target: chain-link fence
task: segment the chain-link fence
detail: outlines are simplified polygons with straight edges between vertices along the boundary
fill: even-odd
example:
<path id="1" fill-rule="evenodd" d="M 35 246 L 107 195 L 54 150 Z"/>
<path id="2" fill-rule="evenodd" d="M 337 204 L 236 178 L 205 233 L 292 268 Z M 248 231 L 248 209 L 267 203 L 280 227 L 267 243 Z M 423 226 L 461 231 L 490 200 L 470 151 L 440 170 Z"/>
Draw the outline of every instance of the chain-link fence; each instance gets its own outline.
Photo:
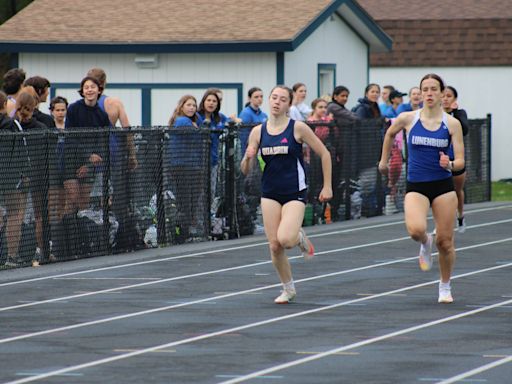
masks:
<path id="1" fill-rule="evenodd" d="M 190 242 L 232 238 L 263 232 L 260 207 L 262 163 L 257 161 L 247 176 L 241 174 L 239 166 L 242 155 L 239 132 L 252 127 L 231 124 L 217 131 L 200 128 L 139 127 L 129 129 L 95 129 L 39 130 L 20 132 L 0 131 L 0 269 L 47 262 L 67 260 Z M 333 123 L 308 123 L 329 149 L 333 166 L 333 200 L 328 204 L 319 204 L 317 197 L 322 186 L 321 164 L 317 156 L 305 146 L 304 153 L 309 189 L 304 225 L 308 225 L 394 213 L 402 211 L 406 176 L 405 136 L 399 135 L 393 146 L 389 177 L 382 177 L 377 170 L 385 127 L 384 120 L 361 120 L 345 126 L 337 126 Z M 466 203 L 488 201 L 490 197 L 490 115 L 486 119 L 470 120 L 470 130 L 465 139 L 467 177 L 466 182 Z M 211 135 L 219 135 L 219 165 L 211 166 Z"/>

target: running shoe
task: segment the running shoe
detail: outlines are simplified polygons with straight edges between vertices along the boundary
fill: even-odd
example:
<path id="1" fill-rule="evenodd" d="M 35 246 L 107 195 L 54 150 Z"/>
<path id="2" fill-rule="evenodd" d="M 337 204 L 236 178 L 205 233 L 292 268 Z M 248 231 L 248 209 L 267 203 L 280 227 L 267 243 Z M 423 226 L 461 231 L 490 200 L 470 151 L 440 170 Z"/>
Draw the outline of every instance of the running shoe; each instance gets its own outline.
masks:
<path id="1" fill-rule="evenodd" d="M 36 267 L 40 266 L 40 261 L 42 258 L 42 252 L 40 248 L 38 247 L 37 247 L 33 258 L 32 261 L 32 267 Z"/>
<path id="2" fill-rule="evenodd" d="M 428 238 L 426 243 L 421 245 L 420 247 L 419 260 L 420 269 L 423 271 L 428 271 L 431 269 L 433 262 L 432 252 L 432 248 L 433 238 L 431 234 L 427 234 Z"/>
<path id="3" fill-rule="evenodd" d="M 439 286 L 439 292 L 438 303 L 442 303 L 446 304 L 453 303 L 453 298 L 451 294 L 451 288 L 449 287 L 445 288 L 447 287 L 441 288 L 443 287 Z"/>
<path id="4" fill-rule="evenodd" d="M 314 249 L 313 245 L 306 235 L 302 227 L 299 231 L 299 243 L 298 245 L 301 250 L 303 256 L 306 260 L 310 259 L 315 256 L 314 255 Z"/>
<path id="5" fill-rule="evenodd" d="M 276 304 L 287 304 L 291 302 L 295 299 L 296 293 L 295 291 L 282 290 L 280 295 L 274 300 Z"/>
<path id="6" fill-rule="evenodd" d="M 458 225 L 457 232 L 462 234 L 465 233 L 466 229 L 466 225 L 465 218 L 464 216 L 462 217 L 457 219 L 458 221 Z"/>

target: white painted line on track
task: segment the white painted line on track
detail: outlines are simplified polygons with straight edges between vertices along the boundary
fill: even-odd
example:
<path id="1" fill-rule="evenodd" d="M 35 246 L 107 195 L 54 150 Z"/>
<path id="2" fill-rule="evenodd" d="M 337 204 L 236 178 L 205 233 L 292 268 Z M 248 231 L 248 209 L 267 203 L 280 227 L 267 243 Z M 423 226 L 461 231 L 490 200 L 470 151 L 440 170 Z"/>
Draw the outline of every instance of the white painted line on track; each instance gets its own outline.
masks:
<path id="1" fill-rule="evenodd" d="M 242 382 L 272 373 L 330 356 L 340 352 L 346 351 L 365 346 L 406 334 L 455 320 L 474 315 L 506 305 L 511 304 L 512 300 L 509 300 L 497 303 L 481 308 L 436 320 L 410 327 L 369 339 L 332 349 L 315 355 L 309 356 L 254 372 L 220 383 L 218 384 L 233 384 Z M 448 384 L 454 381 L 449 381 Z M 508 362 L 509 357 L 506 362 Z"/>
<path id="2" fill-rule="evenodd" d="M 370 296 L 345 301 L 324 307 L 312 309 L 260 321 L 213 332 L 200 335 L 127 353 L 96 360 L 60 369 L 42 374 L 41 375 L 5 383 L 6 384 L 19 384 L 31 382 L 62 374 L 126 359 L 148 353 L 181 345 L 187 344 L 241 331 L 303 316 L 370 300 L 427 286 L 438 283 L 440 280 L 434 280 L 381 293 Z M 315 360 L 328 355 L 344 351 L 399 335 L 460 318 L 512 303 L 512 299 L 506 301 L 485 307 L 461 313 L 457 315 L 416 326 L 400 331 L 394 332 L 390 334 L 352 344 L 350 348 L 346 347 L 338 348 L 310 357 L 301 360 Z M 452 279 L 457 279 L 503 268 L 512 266 L 512 263 L 506 266 L 502 265 L 487 268 L 458 275 L 452 277 Z M 261 373 L 256 376 L 265 375 L 265 373 Z"/>
<path id="3" fill-rule="evenodd" d="M 187 275 L 177 276 L 170 278 L 150 281 L 148 282 L 118 287 L 96 291 L 88 292 L 64 297 L 26 303 L 16 305 L 7 307 L 1 307 L 0 312 L 32 306 L 83 297 L 99 294 L 109 293 L 156 284 L 173 281 L 220 273 L 259 266 L 271 263 L 271 261 L 264 261 L 260 262 L 227 268 Z M 408 236 L 399 238 L 340 248 L 327 251 L 317 252 L 316 255 L 340 252 L 396 242 L 398 241 L 409 240 Z M 489 226 L 512 222 L 512 218 L 511 219 L 503 220 L 480 224 L 472 226 L 472 228 Z M 303 256 L 290 256 L 289 260 L 301 258 Z M 461 250 L 470 248 L 459 248 Z M 508 239 L 503 240 L 508 242 Z"/>
<path id="4" fill-rule="evenodd" d="M 112 266 L 89 269 L 81 271 L 67 273 L 40 277 L 15 281 L 0 283 L 0 287 L 16 285 L 45 280 L 77 275 L 104 271 L 118 269 L 161 262 L 172 261 L 187 258 L 203 257 L 203 255 L 233 251 L 237 251 L 241 249 L 252 248 L 269 244 L 265 241 L 241 246 L 222 248 L 183 255 L 167 257 Z M 403 224 L 403 220 L 391 222 L 345 229 L 317 234 L 308 235 L 308 237 L 322 237 L 365 230 L 369 230 Z M 465 214 L 470 214 L 496 210 L 507 208 L 512 208 L 512 205 L 504 205 L 465 211 Z M 511 222 L 511 220 L 504 220 L 483 224 L 468 226 L 467 229 L 477 228 L 481 226 L 498 224 Z"/>
<path id="5" fill-rule="evenodd" d="M 115 292 L 157 284 L 168 282 L 181 280 L 226 272 L 259 266 L 272 263 L 267 261 L 226 268 L 208 271 L 187 275 L 177 276 L 170 278 L 123 286 L 88 292 L 56 298 L 19 304 L 5 307 L 0 307 L 0 312 L 12 310 L 67 300 Z M 401 241 L 408 240 L 408 236 L 404 237 L 387 240 L 346 247 L 315 253 L 318 255 L 341 252 L 392 243 Z M 470 249 L 474 247 L 478 247 L 495 244 L 512 240 L 512 237 L 493 242 L 489 242 L 471 246 L 457 248 L 456 251 Z M 388 262 L 376 264 L 368 267 L 368 268 L 400 262 L 409 261 L 415 259 L 415 257 L 410 258 L 395 260 Z M 303 256 L 290 256 L 289 260 L 301 258 Z M 502 221 L 492 223 L 500 224 Z M 334 275 L 339 274 L 336 271 Z M 488 223 L 480 225 L 488 225 Z M 506 221 L 512 221 L 512 219 Z M 330 276 L 328 274 L 324 276 Z"/>
<path id="6" fill-rule="evenodd" d="M 67 300 L 100 294 L 109 293 L 135 288 L 168 282 L 209 275 L 221 273 L 264 265 L 271 264 L 271 260 L 267 260 L 267 261 L 220 269 L 179 276 L 153 281 L 100 290 L 56 298 L 32 302 L 27 304 L 21 304 L 4 307 L 0 307 L 0 312 L 28 307 L 31 306 L 51 303 L 63 300 Z M 358 249 L 407 240 L 410 238 L 408 237 L 402 237 L 400 238 L 363 244 L 335 249 L 327 251 L 317 252 L 316 255 L 334 253 Z M 304 256 L 291 256 L 287 258 L 290 260 L 301 258 Z"/>
<path id="7" fill-rule="evenodd" d="M 471 370 L 438 382 L 437 384 L 449 384 L 466 379 L 467 378 L 481 373 L 507 363 L 512 362 L 512 355 L 503 358 L 499 360 L 489 363 Z"/>
<path id="8" fill-rule="evenodd" d="M 220 294 L 212 297 L 185 302 L 162 307 L 100 319 L 61 327 L 0 339 L 0 344 L 3 344 L 39 336 L 100 324 L 160 312 L 192 305 L 205 303 L 205 302 L 224 299 L 245 294 L 253 294 L 265 290 L 281 286 L 281 284 L 273 284 L 271 285 L 245 290 Z M 345 270 L 310 277 L 296 280 L 296 284 L 303 282 L 311 281 L 356 272 L 409 261 L 413 259 L 417 259 L 417 256 L 402 259 Z M 487 246 L 505 242 L 512 241 L 512 237 L 502 240 L 463 247 L 456 250 L 459 251 Z M 512 262 L 481 270 L 485 272 L 489 270 L 512 266 Z M 470 272 L 459 276 L 459 277 L 468 276 L 476 273 Z M 388 295 L 397 295 L 400 291 L 393 291 Z M 374 298 L 375 295 L 370 294 L 363 299 Z M 418 287 L 431 284 L 430 282 L 413 287 Z M 357 303 L 356 301 L 346 305 Z M 458 277 L 451 277 L 454 279 Z"/>

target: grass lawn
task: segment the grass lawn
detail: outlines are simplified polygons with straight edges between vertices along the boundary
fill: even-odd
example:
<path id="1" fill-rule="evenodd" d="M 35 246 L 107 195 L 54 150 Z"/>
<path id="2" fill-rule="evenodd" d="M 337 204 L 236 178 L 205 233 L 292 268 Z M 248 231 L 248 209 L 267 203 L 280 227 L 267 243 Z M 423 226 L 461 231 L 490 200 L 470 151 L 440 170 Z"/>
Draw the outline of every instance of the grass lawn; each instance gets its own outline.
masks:
<path id="1" fill-rule="evenodd" d="M 492 192 L 491 201 L 512 201 L 512 179 L 507 179 L 507 181 L 498 181 L 492 182 Z"/>

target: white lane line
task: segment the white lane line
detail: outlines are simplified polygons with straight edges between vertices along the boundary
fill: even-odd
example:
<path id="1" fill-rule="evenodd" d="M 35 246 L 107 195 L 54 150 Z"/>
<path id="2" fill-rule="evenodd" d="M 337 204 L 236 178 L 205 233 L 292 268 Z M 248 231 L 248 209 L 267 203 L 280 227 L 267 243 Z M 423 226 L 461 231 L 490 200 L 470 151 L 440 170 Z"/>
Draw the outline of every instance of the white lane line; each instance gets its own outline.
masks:
<path id="1" fill-rule="evenodd" d="M 224 381 L 218 384 L 233 384 L 242 382 L 256 378 L 262 375 L 266 375 L 323 358 L 345 351 L 358 348 L 396 337 L 455 320 L 474 315 L 506 305 L 511 304 L 512 300 L 509 300 L 497 303 L 481 308 L 461 313 L 451 316 L 432 321 L 407 328 L 362 341 L 332 349 L 315 355 L 309 356 L 299 359 L 250 373 L 231 380 Z"/>
<path id="2" fill-rule="evenodd" d="M 4 307 L 0 307 L 0 312 L 23 308 L 66 300 L 74 299 L 108 293 L 110 293 L 162 283 L 215 274 L 259 266 L 272 263 L 270 261 L 261 262 L 232 267 L 186 275 L 178 276 L 170 278 L 118 287 L 95 291 L 88 292 L 67 296 L 44 300 L 20 304 Z M 326 254 L 352 250 L 392 243 L 401 241 L 408 240 L 408 236 L 399 238 L 346 247 L 325 251 L 317 252 L 316 255 Z M 455 250 L 458 251 L 464 250 L 511 241 L 512 237 L 490 242 L 458 248 Z M 362 269 L 372 268 L 378 266 L 413 260 L 417 257 L 412 257 L 371 265 Z M 290 260 L 301 258 L 303 256 L 290 256 Z M 331 275 L 336 275 L 339 273 L 335 272 Z M 325 274 L 326 277 L 331 274 Z M 358 268 L 353 269 L 358 271 Z"/>
<path id="3" fill-rule="evenodd" d="M 282 284 L 274 284 L 265 286 L 241 291 L 222 293 L 212 297 L 161 307 L 116 316 L 51 329 L 0 339 L 1 344 L 64 331 L 121 320 L 130 318 L 140 316 L 203 303 L 237 296 L 245 294 L 251 294 L 280 286 Z M 408 261 L 413 259 L 417 259 L 417 255 L 413 257 L 377 264 L 329 273 L 296 280 L 295 283 L 300 283 L 337 276 L 390 265 Z M 493 242 L 488 242 L 478 245 L 474 245 L 457 249 L 459 251 L 492 245 L 512 240 L 512 238 L 502 240 Z M 501 264 L 497 266 L 480 270 L 484 272 L 495 269 L 512 266 L 512 262 L 507 264 Z M 387 295 L 400 295 L 399 291 L 393 291 Z M 369 293 L 364 299 L 373 298 L 376 296 Z M 474 273 L 470 272 L 468 274 L 458 275 L 459 277 L 468 276 Z M 345 305 L 354 305 L 356 302 L 350 302 Z M 425 286 L 432 283 L 424 283 Z M 419 287 L 424 285 L 419 285 L 414 287 Z M 453 279 L 458 278 L 455 275 Z"/>
<path id="4" fill-rule="evenodd" d="M 186 275 L 177 276 L 170 278 L 158 280 L 112 288 L 56 298 L 4 307 L 0 307 L 0 312 L 17 309 L 60 301 L 107 293 L 122 291 L 128 289 L 137 288 L 145 286 L 180 280 L 214 274 L 237 270 L 259 266 L 272 263 L 270 260 L 261 262 L 232 267 Z M 334 253 L 358 249 L 408 240 L 408 236 L 404 237 L 352 246 L 335 249 L 327 251 L 317 252 L 316 255 Z M 500 224 L 504 222 L 512 222 L 512 218 L 508 220 L 503 220 L 490 223 L 480 224 L 477 226 L 484 226 Z M 289 261 L 303 257 L 301 256 L 290 256 Z M 455 250 L 470 249 L 472 246 L 459 248 Z M 512 238 L 506 238 L 497 242 L 509 241 Z M 495 244 L 496 242 L 491 242 L 486 244 Z M 409 258 L 404 260 L 410 260 L 415 258 Z"/>
<path id="5" fill-rule="evenodd" d="M 241 249 L 253 248 L 264 245 L 268 245 L 267 241 L 240 246 L 221 248 L 215 250 L 205 251 L 183 255 L 167 257 L 156 259 L 98 268 L 89 269 L 81 271 L 67 273 L 47 276 L 29 279 L 0 283 L 0 287 L 15 285 L 63 277 L 111 270 L 149 264 L 177 260 L 185 258 L 192 258 L 214 253 L 221 253 L 231 251 L 237 251 Z M 392 222 L 345 229 L 341 230 L 309 235 L 309 237 L 320 237 L 348 233 L 365 230 L 369 230 L 403 224 L 403 220 Z M 505 205 L 464 211 L 466 214 L 470 214 L 503 209 L 504 208 L 512 208 L 512 205 Z M 489 225 L 504 223 L 512 221 L 512 219 L 493 222 Z M 469 225 L 467 229 L 477 228 L 484 225 Z"/>
<path id="6" fill-rule="evenodd" d="M 503 358 L 499 360 L 489 363 L 471 370 L 438 382 L 437 384 L 449 384 L 466 379 L 467 378 L 481 373 L 507 363 L 512 362 L 512 355 Z"/>
<path id="7" fill-rule="evenodd" d="M 391 295 L 438 283 L 439 279 L 419 284 L 376 294 L 372 296 L 345 301 L 324 307 L 312 309 L 247 324 L 196 336 L 131 352 L 124 354 L 109 357 L 56 370 L 51 372 L 47 372 L 38 376 L 20 380 L 13 381 L 5 384 L 20 384 L 39 380 L 61 374 L 122 360 L 152 352 L 177 346 L 187 344 L 241 331 L 303 316 L 311 314 L 318 313 L 336 308 Z M 505 266 L 501 265 L 453 276 L 452 279 L 456 279 L 504 268 Z M 512 299 L 487 307 L 490 309 L 497 306 L 512 303 Z M 480 308 L 464 313 L 473 314 L 485 311 L 487 308 Z M 341 352 L 347 350 L 338 348 L 331 353 Z M 465 317 L 459 314 L 455 316 L 451 316 L 450 319 L 458 317 Z M 363 342 L 355 343 L 359 346 L 364 345 Z M 324 356 L 326 352 L 322 352 L 320 358 Z M 401 333 L 394 332 L 393 334 L 400 335 Z M 442 323 L 442 319 L 436 322 Z M 511 262 L 507 267 L 512 266 Z"/>
<path id="8" fill-rule="evenodd" d="M 154 281 L 155 280 L 159 280 L 164 279 L 161 277 L 153 278 L 133 277 L 65 277 L 61 278 L 58 278 L 58 280 L 138 280 L 150 280 Z"/>
<path id="9" fill-rule="evenodd" d="M 220 269 L 196 273 L 187 275 L 175 276 L 175 277 L 135 284 L 95 291 L 45 300 L 37 301 L 27 304 L 21 304 L 4 307 L 0 307 L 0 312 L 37 305 L 78 298 L 100 294 L 115 292 L 157 284 L 174 281 L 203 276 L 221 273 L 248 268 L 269 264 L 272 262 L 268 259 L 267 261 Z M 410 237 L 403 237 L 394 239 L 376 242 L 341 248 L 316 253 L 316 255 L 326 254 L 364 248 L 379 245 L 408 240 Z M 290 260 L 301 258 L 303 256 L 290 256 Z"/>

